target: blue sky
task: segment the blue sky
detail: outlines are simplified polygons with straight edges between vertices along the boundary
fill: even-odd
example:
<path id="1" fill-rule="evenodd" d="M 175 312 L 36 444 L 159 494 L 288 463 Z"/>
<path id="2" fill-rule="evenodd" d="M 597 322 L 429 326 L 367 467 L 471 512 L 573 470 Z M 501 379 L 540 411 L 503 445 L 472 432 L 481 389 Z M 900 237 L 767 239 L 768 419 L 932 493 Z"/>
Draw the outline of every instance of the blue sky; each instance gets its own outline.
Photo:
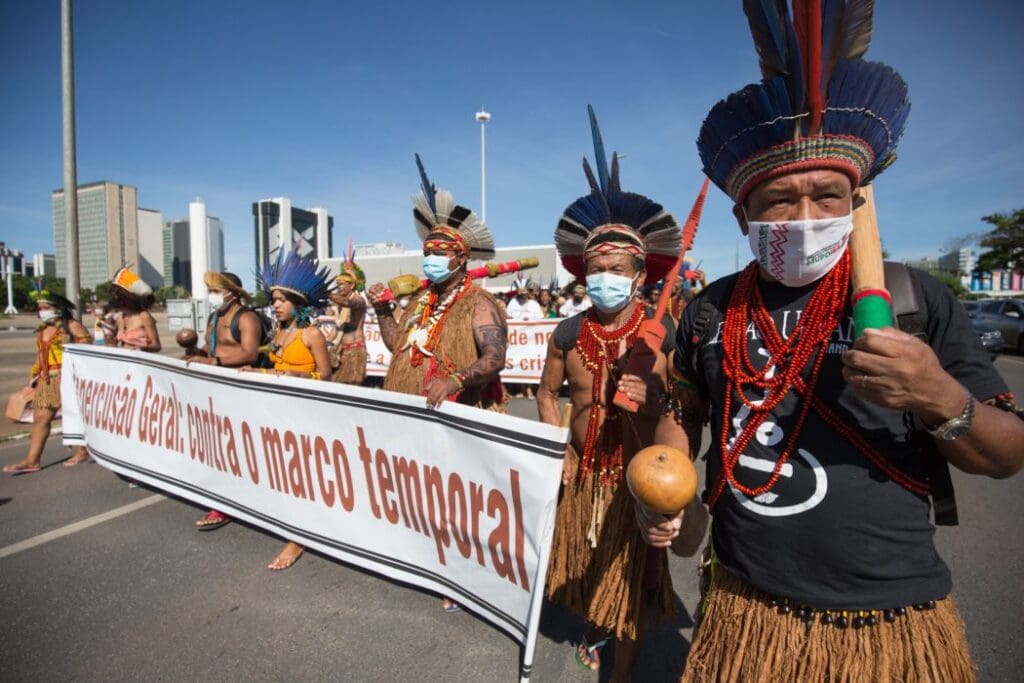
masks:
<path id="1" fill-rule="evenodd" d="M 758 78 L 757 62 L 739 2 L 464 2 L 190 2 L 92 0 L 75 3 L 78 182 L 106 179 L 138 186 L 140 206 L 162 210 L 165 219 L 187 216 L 188 202 L 199 195 L 226 224 L 227 265 L 251 282 L 253 200 L 288 195 L 296 206 L 326 206 L 335 218 L 335 244 L 388 240 L 415 246 L 410 198 L 418 186 L 412 153 L 420 152 L 435 183 L 479 209 L 479 126 L 472 116 L 482 104 L 494 115 L 487 129 L 488 219 L 499 245 L 548 243 L 562 209 L 587 189 L 579 159 L 591 153 L 585 105 L 595 105 L 607 145 L 626 155 L 622 165 L 623 188 L 649 195 L 684 218 L 702 179 L 694 142 L 705 113 L 718 99 Z M 901 1 L 877 3 L 871 58 L 894 66 L 909 83 L 913 108 L 898 162 L 875 182 L 883 239 L 895 257 L 935 255 L 950 236 L 983 230 L 982 215 L 1024 207 L 1020 181 L 1024 180 L 1024 2 Z M 9 0 L 0 5 L 0 239 L 28 253 L 54 250 L 50 190 L 61 185 L 59 1 Z M 713 187 L 693 253 L 715 277 L 732 271 L 738 234 L 726 196 Z M 741 263 L 750 259 L 744 242 L 739 242 Z"/>

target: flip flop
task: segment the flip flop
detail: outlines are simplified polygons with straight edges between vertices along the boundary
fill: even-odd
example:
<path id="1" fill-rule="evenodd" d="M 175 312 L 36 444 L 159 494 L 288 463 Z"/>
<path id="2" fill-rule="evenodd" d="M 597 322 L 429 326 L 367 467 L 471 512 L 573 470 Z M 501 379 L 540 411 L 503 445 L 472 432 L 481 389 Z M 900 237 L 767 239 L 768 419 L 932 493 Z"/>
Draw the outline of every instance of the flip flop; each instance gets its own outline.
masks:
<path id="1" fill-rule="evenodd" d="M 580 651 L 580 646 L 584 648 L 588 658 L 593 662 L 593 653 L 602 649 L 607 643 L 609 639 L 605 638 L 598 641 L 593 644 L 588 643 L 588 638 L 584 636 L 581 641 L 575 652 L 575 661 L 580 667 L 588 671 L 594 672 L 600 669 L 593 669 L 588 663 L 583 661 L 583 656 Z M 598 664 L 600 668 L 600 661 L 598 658 Z"/>
<path id="2" fill-rule="evenodd" d="M 302 555 L 304 551 L 289 559 L 283 566 L 275 567 L 268 565 L 268 569 L 272 571 L 283 571 L 292 567 Z M 279 559 L 276 556 L 271 565 Z"/>
<path id="3" fill-rule="evenodd" d="M 230 518 L 215 510 L 211 510 L 202 518 L 193 523 L 198 531 L 210 531 L 218 529 L 231 522 Z"/>
<path id="4" fill-rule="evenodd" d="M 2 469 L 2 472 L 11 474 L 16 476 L 23 474 L 39 472 L 42 468 L 38 465 L 32 466 L 26 466 L 19 463 L 5 465 Z"/>

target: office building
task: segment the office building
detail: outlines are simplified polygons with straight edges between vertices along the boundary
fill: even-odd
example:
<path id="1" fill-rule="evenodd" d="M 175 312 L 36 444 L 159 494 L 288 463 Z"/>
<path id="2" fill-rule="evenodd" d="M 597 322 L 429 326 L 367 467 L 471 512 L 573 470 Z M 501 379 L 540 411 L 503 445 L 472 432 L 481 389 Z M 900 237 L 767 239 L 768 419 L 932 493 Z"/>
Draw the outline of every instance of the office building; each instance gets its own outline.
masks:
<path id="1" fill-rule="evenodd" d="M 160 212 L 152 209 L 139 208 L 137 214 L 139 261 L 137 265 L 139 276 L 155 290 L 164 285 L 163 220 Z"/>
<path id="2" fill-rule="evenodd" d="M 40 277 L 46 276 L 51 277 L 56 277 L 57 272 L 55 255 L 51 254 L 37 253 L 33 255 L 32 265 L 34 275 Z"/>
<path id="3" fill-rule="evenodd" d="M 164 286 L 180 286 L 191 292 L 192 286 L 190 222 L 187 217 L 164 222 L 162 245 L 163 249 L 163 272 Z M 224 271 L 224 234 L 223 222 L 217 217 L 207 215 L 207 269 L 217 271 Z"/>
<path id="4" fill-rule="evenodd" d="M 139 264 L 137 189 L 132 186 L 102 181 L 77 186 L 78 214 L 78 237 L 79 281 L 82 288 L 95 289 L 97 285 L 107 282 L 123 264 Z M 63 188 L 52 191 L 52 197 L 57 276 L 67 278 L 65 206 Z"/>
<path id="5" fill-rule="evenodd" d="M 255 233 L 255 264 L 257 273 L 276 259 L 282 248 L 323 261 L 331 258 L 333 218 L 322 208 L 301 209 L 292 207 L 290 199 L 285 198 L 259 200 L 252 205 Z"/>

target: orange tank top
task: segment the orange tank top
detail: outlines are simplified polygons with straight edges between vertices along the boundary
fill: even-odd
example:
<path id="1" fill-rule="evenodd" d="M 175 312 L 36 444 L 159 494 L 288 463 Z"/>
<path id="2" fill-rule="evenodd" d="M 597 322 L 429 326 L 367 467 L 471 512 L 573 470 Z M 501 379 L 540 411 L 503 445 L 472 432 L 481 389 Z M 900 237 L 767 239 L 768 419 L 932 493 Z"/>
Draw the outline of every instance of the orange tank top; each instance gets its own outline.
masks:
<path id="1" fill-rule="evenodd" d="M 294 372 L 311 373 L 316 370 L 316 362 L 311 352 L 302 341 L 302 336 L 301 332 L 282 349 L 280 356 L 273 352 L 268 353 L 269 358 L 274 364 L 274 370 L 286 372 Z"/>

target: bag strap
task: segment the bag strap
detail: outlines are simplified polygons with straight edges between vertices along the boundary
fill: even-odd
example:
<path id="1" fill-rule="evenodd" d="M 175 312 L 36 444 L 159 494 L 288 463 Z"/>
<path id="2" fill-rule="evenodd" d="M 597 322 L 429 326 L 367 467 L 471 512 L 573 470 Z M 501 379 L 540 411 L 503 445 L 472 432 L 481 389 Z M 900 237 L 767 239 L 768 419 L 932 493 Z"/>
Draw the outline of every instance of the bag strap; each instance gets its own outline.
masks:
<path id="1" fill-rule="evenodd" d="M 927 308 L 923 289 L 919 279 L 904 263 L 884 262 L 885 284 L 893 299 L 893 311 L 899 329 L 927 342 Z M 939 453 L 933 440 L 920 430 L 915 430 L 913 441 L 924 459 L 925 469 L 930 491 L 934 520 L 937 526 L 958 526 L 958 511 L 948 461 Z"/>

